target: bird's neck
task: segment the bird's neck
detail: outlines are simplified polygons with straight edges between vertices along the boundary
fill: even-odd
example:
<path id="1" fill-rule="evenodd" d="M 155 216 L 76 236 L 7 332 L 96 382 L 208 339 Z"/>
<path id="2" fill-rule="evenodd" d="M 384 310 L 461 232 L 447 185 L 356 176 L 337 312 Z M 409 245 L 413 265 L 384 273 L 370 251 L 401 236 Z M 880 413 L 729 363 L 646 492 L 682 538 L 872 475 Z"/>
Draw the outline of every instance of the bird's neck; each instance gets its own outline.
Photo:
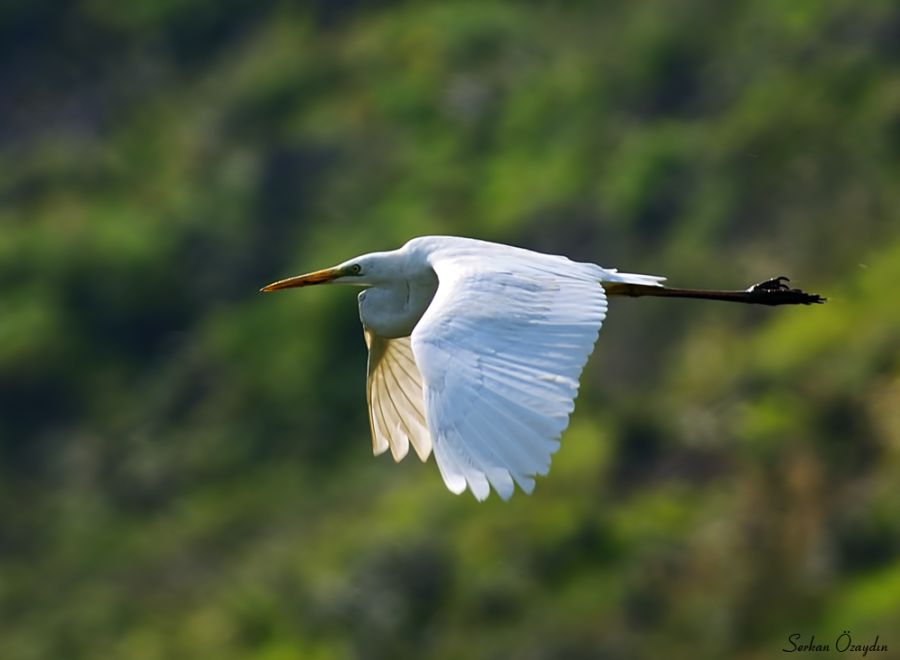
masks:
<path id="1" fill-rule="evenodd" d="M 409 336 L 431 302 L 437 289 L 437 277 L 431 271 L 429 276 L 401 279 L 390 285 L 382 285 L 369 288 L 359 294 L 359 307 L 361 323 L 378 335 L 387 338 L 392 338 Z"/>

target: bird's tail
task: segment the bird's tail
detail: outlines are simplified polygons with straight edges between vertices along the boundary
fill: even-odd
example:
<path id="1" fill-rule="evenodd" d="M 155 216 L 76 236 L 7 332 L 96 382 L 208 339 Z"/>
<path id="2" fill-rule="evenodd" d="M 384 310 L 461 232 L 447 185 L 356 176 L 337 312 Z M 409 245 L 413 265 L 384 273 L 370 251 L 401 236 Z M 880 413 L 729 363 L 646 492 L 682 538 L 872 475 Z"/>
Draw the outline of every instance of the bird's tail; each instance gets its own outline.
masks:
<path id="1" fill-rule="evenodd" d="M 601 282 L 632 284 L 636 284 L 648 286 L 661 286 L 666 278 L 661 276 L 629 273 L 621 273 L 614 269 L 608 269 L 604 268 Z"/>

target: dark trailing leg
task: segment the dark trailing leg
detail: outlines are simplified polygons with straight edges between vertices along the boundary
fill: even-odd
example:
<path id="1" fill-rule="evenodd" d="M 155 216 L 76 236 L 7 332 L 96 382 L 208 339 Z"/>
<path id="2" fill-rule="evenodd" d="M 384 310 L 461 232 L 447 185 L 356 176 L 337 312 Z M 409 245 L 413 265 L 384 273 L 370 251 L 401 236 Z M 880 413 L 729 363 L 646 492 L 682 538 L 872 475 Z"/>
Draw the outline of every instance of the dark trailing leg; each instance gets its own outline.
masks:
<path id="1" fill-rule="evenodd" d="M 806 305 L 824 303 L 826 299 L 816 294 L 807 293 L 799 289 L 790 288 L 788 284 L 789 280 L 786 276 L 780 276 L 756 284 L 743 291 L 721 290 L 684 289 L 636 284 L 607 283 L 603 285 L 608 296 L 620 296 L 639 297 L 643 296 L 688 298 L 770 305 L 802 304 Z"/>

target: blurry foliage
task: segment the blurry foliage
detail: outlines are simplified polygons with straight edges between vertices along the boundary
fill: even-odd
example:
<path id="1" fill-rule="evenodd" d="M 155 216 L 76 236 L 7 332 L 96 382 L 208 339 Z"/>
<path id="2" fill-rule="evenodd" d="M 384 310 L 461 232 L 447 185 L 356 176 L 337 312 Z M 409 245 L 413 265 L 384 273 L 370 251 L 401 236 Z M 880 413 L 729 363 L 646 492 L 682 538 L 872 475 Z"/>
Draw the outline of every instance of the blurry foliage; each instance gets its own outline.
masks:
<path id="1" fill-rule="evenodd" d="M 880 635 L 895 653 L 900 607 L 900 311 L 893 288 L 900 279 L 900 10 L 889 0 L 797 2 L 417 3 L 358 1 L 11 2 L 0 8 L 0 658 L 423 658 L 770 657 L 796 632 L 826 640 L 850 628 L 856 641 Z M 365 351 L 351 293 L 339 289 L 261 298 L 255 290 L 267 281 L 431 233 L 475 235 L 636 271 L 667 273 L 677 285 L 737 287 L 784 272 L 830 300 L 818 309 L 742 309 L 666 301 L 615 301 L 553 470 L 532 495 L 481 504 L 446 493 L 434 466 L 371 459 L 363 395 Z"/>

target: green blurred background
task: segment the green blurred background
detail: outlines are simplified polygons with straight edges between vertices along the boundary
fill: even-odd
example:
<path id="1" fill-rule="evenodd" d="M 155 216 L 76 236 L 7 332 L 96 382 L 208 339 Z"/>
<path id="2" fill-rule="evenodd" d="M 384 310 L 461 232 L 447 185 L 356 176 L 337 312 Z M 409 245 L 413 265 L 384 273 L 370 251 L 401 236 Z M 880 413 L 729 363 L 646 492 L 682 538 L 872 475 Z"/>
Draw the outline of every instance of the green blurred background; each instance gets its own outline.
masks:
<path id="1" fill-rule="evenodd" d="M 790 633 L 830 644 L 845 629 L 858 644 L 880 639 L 890 650 L 869 657 L 900 657 L 900 6 L 889 0 L 518 2 L 426 2 L 227 0 L 80 0 L 62 3 L 5 0 L 0 12 L 0 659 L 160 658 L 765 658 L 782 656 Z M 668 275 L 673 285 L 739 288 L 781 273 L 830 300 L 822 307 L 756 309 L 689 301 L 614 299 L 561 449 L 533 495 L 478 502 L 446 492 L 434 464 L 372 458 L 364 399 L 365 351 L 352 291 L 344 288 L 257 295 L 268 281 L 436 233 L 477 236 L 634 271 Z"/>

